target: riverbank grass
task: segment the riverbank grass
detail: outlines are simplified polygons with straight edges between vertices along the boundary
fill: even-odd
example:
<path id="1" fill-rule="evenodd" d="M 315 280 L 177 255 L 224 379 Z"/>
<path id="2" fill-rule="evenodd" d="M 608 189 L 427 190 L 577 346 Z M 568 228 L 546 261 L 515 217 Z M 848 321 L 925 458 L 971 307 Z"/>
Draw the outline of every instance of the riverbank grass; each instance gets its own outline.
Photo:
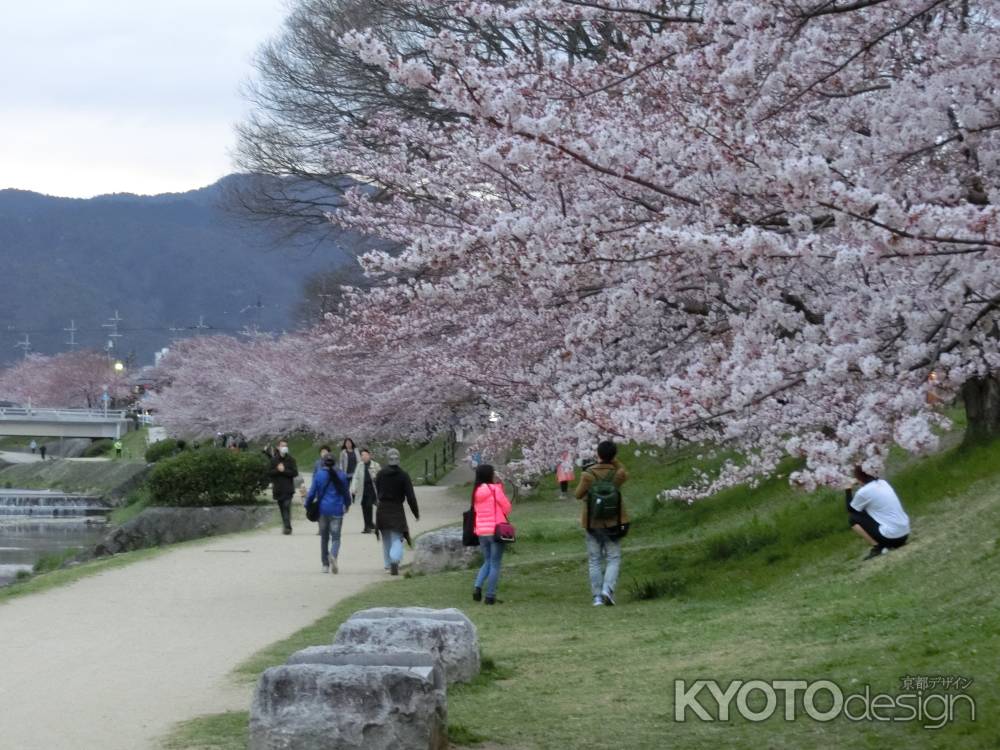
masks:
<path id="1" fill-rule="evenodd" d="M 624 492 L 636 518 L 626 544 L 616 607 L 591 607 L 577 502 L 553 500 L 550 486 L 514 508 L 520 538 L 505 557 L 499 605 L 491 608 L 471 602 L 471 570 L 385 582 L 344 601 L 311 626 L 257 654 L 236 670 L 237 677 L 249 681 L 299 648 L 330 642 L 337 627 L 355 610 L 376 606 L 460 607 L 477 623 L 484 652 L 503 676 L 449 689 L 449 720 L 468 746 L 487 738 L 495 748 L 627 748 L 807 747 L 870 748 L 879 746 L 995 748 L 1000 731 L 1000 692 L 994 668 L 1000 657 L 1000 577 L 993 574 L 1000 559 L 1000 443 L 950 451 L 909 465 L 892 478 L 913 520 L 912 543 L 877 560 L 862 562 L 866 549 L 847 527 L 841 493 L 796 494 L 780 476 L 753 490 L 735 489 L 695 505 L 660 504 L 653 499 L 667 474 L 679 481 L 691 466 L 668 465 L 659 457 L 622 455 L 635 476 Z M 965 692 L 975 701 L 975 722 L 963 702 L 954 721 L 933 730 L 916 721 L 815 721 L 803 716 L 800 692 L 797 721 L 785 721 L 780 710 L 768 720 L 701 721 L 689 710 L 682 721 L 675 720 L 675 680 L 718 679 L 723 690 L 731 680 L 832 680 L 846 693 L 903 693 L 906 679 L 923 676 L 972 679 Z M 219 727 L 216 718 L 186 724 L 187 740 L 174 748 L 204 748 L 203 739 Z M 245 736 L 245 724 L 228 714 L 233 743 Z M 702 700 L 717 715 L 712 699 Z"/>

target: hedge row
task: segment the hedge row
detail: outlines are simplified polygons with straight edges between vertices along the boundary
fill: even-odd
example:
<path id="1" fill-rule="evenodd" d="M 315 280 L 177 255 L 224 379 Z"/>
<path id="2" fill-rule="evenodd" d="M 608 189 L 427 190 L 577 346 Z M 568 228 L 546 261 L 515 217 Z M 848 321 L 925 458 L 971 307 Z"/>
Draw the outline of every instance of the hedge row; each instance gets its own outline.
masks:
<path id="1" fill-rule="evenodd" d="M 258 496 L 269 484 L 269 462 L 262 453 L 239 453 L 217 448 L 203 448 L 197 451 L 184 451 L 171 458 L 160 460 L 152 470 L 147 483 L 153 505 L 182 506 L 246 505 L 258 502 Z"/>
<path id="2" fill-rule="evenodd" d="M 171 438 L 152 443 L 148 446 L 145 453 L 145 458 L 147 463 L 155 463 L 161 460 L 175 455 L 183 451 L 186 447 L 185 441 Z"/>

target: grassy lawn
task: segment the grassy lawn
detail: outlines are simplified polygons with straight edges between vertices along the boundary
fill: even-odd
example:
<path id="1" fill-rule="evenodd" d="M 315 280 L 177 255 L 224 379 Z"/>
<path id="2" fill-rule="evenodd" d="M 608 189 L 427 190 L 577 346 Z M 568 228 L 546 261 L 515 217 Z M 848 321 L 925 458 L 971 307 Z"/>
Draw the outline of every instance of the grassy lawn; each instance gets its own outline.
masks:
<path id="1" fill-rule="evenodd" d="M 35 436 L 0 436 L 0 450 L 4 451 L 25 452 L 30 452 L 30 441 L 35 440 L 37 444 L 46 443 L 54 439 L 49 437 Z"/>
<path id="2" fill-rule="evenodd" d="M 447 714 L 457 739 L 469 744 L 485 739 L 511 748 L 620 748 L 811 747 L 875 748 L 898 743 L 913 747 L 997 748 L 1000 734 L 997 664 L 1000 653 L 1000 493 L 1000 444 L 951 451 L 902 467 L 892 478 L 916 529 L 908 546 L 876 560 L 862 563 L 865 548 L 847 528 L 842 493 L 797 494 L 779 476 L 755 490 L 735 489 L 693 506 L 656 503 L 656 491 L 682 479 L 691 466 L 682 461 L 667 466 L 661 457 L 622 455 L 634 474 L 625 494 L 634 515 L 633 531 L 626 540 L 617 608 L 591 608 L 576 501 L 556 501 L 551 481 L 514 509 L 520 537 L 505 558 L 500 594 L 505 603 L 489 609 L 471 602 L 472 571 L 423 576 L 377 585 L 333 608 L 325 618 L 241 664 L 236 673 L 248 682 L 301 647 L 330 642 L 339 624 L 358 608 L 389 605 L 460 606 L 476 623 L 489 669 L 475 684 L 450 689 Z M 917 722 L 783 721 L 780 710 L 766 722 L 732 721 L 674 721 L 674 680 L 719 679 L 724 689 L 730 680 L 829 679 L 847 694 L 865 691 L 901 694 L 901 679 L 912 676 L 961 676 L 975 680 L 967 691 L 977 703 L 976 721 L 971 723 L 964 703 L 956 722 L 934 731 Z M 171 738 L 173 748 L 246 747 L 246 713 L 194 720 Z M 717 716 L 710 698 L 701 700 Z"/>

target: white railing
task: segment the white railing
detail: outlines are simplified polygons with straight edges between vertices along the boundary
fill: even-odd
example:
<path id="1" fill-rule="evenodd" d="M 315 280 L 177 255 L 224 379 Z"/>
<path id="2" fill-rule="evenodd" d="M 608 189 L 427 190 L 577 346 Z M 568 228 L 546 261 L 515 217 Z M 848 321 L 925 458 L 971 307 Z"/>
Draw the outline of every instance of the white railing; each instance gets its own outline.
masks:
<path id="1" fill-rule="evenodd" d="M 80 409 L 61 409 L 10 407 L 0 407 L 0 420 L 21 421 L 98 422 L 109 422 L 124 421 L 126 417 L 126 410 Z"/>

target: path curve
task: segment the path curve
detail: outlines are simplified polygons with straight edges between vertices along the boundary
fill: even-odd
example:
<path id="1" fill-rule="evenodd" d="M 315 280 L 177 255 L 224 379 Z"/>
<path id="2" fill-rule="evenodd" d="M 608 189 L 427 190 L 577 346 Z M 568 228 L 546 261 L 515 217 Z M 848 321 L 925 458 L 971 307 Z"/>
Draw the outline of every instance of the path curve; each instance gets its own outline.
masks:
<path id="1" fill-rule="evenodd" d="M 199 715 L 249 708 L 252 686 L 240 685 L 231 677 L 234 667 L 264 647 L 312 623 L 343 598 L 385 578 L 380 547 L 373 535 L 362 535 L 360 509 L 352 509 L 345 521 L 339 575 L 321 573 L 316 526 L 298 517 L 293 536 L 283 536 L 279 528 L 210 539 L 77 581 L 67 586 L 0 604 L 0 747 L 22 750 L 95 749 L 108 750 L 150 748 L 176 723 Z M 422 521 L 410 525 L 414 535 L 459 520 L 463 504 L 449 498 L 444 487 L 417 487 Z"/>

